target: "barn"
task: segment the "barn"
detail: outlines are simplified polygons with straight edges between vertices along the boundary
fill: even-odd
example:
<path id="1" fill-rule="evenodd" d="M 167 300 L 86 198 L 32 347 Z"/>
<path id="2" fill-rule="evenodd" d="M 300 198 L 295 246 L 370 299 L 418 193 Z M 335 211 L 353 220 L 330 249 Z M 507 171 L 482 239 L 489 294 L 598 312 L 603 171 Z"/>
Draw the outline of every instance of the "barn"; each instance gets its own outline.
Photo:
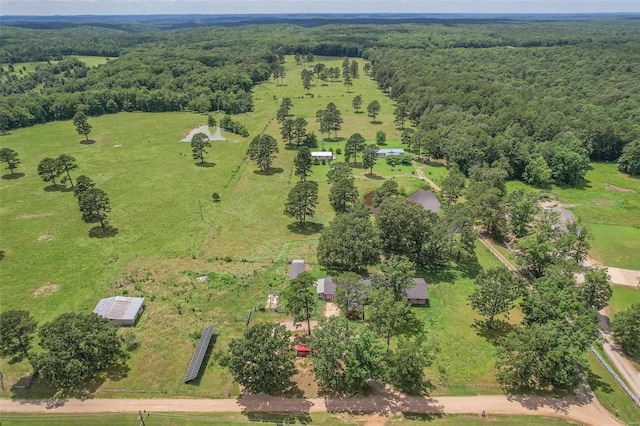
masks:
<path id="1" fill-rule="evenodd" d="M 93 312 L 102 317 L 107 319 L 116 324 L 122 326 L 133 326 L 144 310 L 144 298 L 138 297 L 130 297 L 116 296 L 114 297 L 104 298 L 99 301 Z"/>

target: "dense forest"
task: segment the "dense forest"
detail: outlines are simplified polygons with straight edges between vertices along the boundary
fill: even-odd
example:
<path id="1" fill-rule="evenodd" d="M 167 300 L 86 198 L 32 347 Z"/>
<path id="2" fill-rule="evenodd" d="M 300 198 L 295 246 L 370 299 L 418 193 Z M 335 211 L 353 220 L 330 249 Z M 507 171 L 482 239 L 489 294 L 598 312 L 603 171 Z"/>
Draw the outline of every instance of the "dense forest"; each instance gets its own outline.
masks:
<path id="1" fill-rule="evenodd" d="M 54 29 L 37 29 L 16 25 L 0 28 L 0 60 L 4 65 L 1 77 L 0 126 L 3 131 L 49 121 L 71 119 L 78 109 L 92 116 L 123 111 L 224 111 L 231 114 L 252 111 L 251 87 L 270 78 L 288 53 L 359 57 L 370 60 L 377 84 L 398 102 L 398 113 L 416 125 L 413 145 L 419 151 L 456 163 L 465 175 L 477 164 L 500 165 L 509 176 L 542 186 L 552 182 L 575 185 L 583 178 L 589 160 L 618 160 L 626 143 L 640 139 L 639 101 L 640 85 L 640 28 L 634 19 L 598 19 L 584 21 L 502 20 L 479 25 L 467 22 L 379 25 L 346 23 L 304 27 L 288 24 L 201 27 L 171 30 L 147 23 L 124 22 L 119 24 L 74 23 Z M 112 56 L 106 64 L 89 68 L 73 55 Z M 31 73 L 20 73 L 19 62 L 44 61 Z"/>

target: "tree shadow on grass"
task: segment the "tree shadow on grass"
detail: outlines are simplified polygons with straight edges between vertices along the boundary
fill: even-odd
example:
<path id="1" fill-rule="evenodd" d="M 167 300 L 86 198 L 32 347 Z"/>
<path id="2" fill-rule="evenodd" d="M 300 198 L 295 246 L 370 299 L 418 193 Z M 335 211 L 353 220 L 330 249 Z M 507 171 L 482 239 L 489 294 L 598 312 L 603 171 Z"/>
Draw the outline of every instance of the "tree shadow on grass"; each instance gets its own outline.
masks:
<path id="1" fill-rule="evenodd" d="M 202 163 L 200 162 L 195 163 L 195 164 L 197 167 L 206 168 L 210 168 L 215 166 L 216 164 L 217 163 L 206 162 L 206 161 Z"/>
<path id="2" fill-rule="evenodd" d="M 345 138 L 343 137 L 336 137 L 332 138 L 331 137 L 327 138 L 323 138 L 322 141 L 325 142 L 340 142 L 345 140 Z"/>
<path id="3" fill-rule="evenodd" d="M 484 338 L 494 345 L 500 342 L 504 336 L 515 330 L 516 326 L 501 319 L 494 318 L 493 323 L 493 328 L 489 328 L 488 321 L 482 320 L 475 320 L 471 327 L 476 330 L 477 335 Z"/>
<path id="4" fill-rule="evenodd" d="M 47 192 L 61 192 L 65 190 L 66 188 L 66 186 L 57 184 L 58 185 L 50 185 L 44 188 L 44 191 Z"/>
<path id="5" fill-rule="evenodd" d="M 369 179 L 376 180 L 383 180 L 384 178 L 383 176 L 372 173 L 366 173 L 365 176 L 366 177 Z"/>
<path id="6" fill-rule="evenodd" d="M 292 232 L 303 235 L 310 235 L 321 232 L 324 228 L 324 225 L 320 223 L 308 222 L 302 223 L 297 222 L 290 224 L 286 227 Z"/>
<path id="7" fill-rule="evenodd" d="M 258 394 L 256 395 L 243 395 L 236 400 L 241 409 L 241 413 L 245 416 L 252 422 L 267 422 L 281 425 L 288 424 L 308 424 L 312 422 L 310 415 L 310 410 L 313 404 L 308 399 L 304 398 L 302 392 L 295 383 L 291 382 L 287 387 L 277 395 Z"/>
<path id="8" fill-rule="evenodd" d="M 1 177 L 4 180 L 13 180 L 18 179 L 25 176 L 25 174 L 20 172 L 18 173 L 12 173 L 6 174 Z"/>
<path id="9" fill-rule="evenodd" d="M 101 226 L 97 226 L 90 229 L 89 233 L 89 237 L 94 238 L 106 238 L 115 236 L 119 232 L 118 228 L 108 225 L 103 228 Z"/>
<path id="10" fill-rule="evenodd" d="M 83 139 L 85 140 L 81 140 L 79 143 L 83 145 L 90 145 L 95 144 L 96 141 L 92 139 Z"/>
<path id="11" fill-rule="evenodd" d="M 380 125 L 384 123 L 382 121 L 374 120 L 369 123 L 375 125 Z"/>
<path id="12" fill-rule="evenodd" d="M 264 171 L 258 169 L 253 172 L 255 174 L 266 176 L 271 176 L 277 174 L 283 173 L 283 168 L 269 168 L 268 170 Z"/>

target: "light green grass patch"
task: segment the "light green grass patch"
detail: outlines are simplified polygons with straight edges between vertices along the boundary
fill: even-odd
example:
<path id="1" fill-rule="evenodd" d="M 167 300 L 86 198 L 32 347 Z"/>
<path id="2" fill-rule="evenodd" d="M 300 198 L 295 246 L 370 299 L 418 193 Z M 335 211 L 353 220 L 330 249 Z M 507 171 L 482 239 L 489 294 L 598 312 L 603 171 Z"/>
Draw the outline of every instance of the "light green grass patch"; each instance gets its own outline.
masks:
<path id="1" fill-rule="evenodd" d="M 628 309 L 631 305 L 640 303 L 640 290 L 635 288 L 626 286 L 615 285 L 611 287 L 613 291 L 609 304 L 610 314 L 613 315 L 623 310 Z"/>
<path id="2" fill-rule="evenodd" d="M 640 252 L 638 252 L 640 245 L 640 228 L 636 228 L 625 226 L 621 226 L 598 224 L 590 223 L 588 227 L 592 235 L 592 247 L 590 255 L 605 265 L 627 269 L 640 270 Z"/>
<path id="3" fill-rule="evenodd" d="M 106 63 L 110 60 L 113 60 L 118 58 L 116 57 L 112 57 L 90 56 L 73 56 L 77 59 L 85 63 L 87 67 L 95 67 Z"/>

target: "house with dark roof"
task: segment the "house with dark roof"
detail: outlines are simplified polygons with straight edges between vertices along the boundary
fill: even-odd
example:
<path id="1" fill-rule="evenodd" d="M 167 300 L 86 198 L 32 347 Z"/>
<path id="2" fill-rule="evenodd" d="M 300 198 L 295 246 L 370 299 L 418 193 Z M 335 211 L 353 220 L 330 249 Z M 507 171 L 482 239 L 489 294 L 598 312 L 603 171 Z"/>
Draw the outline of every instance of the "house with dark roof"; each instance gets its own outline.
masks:
<path id="1" fill-rule="evenodd" d="M 130 297 L 117 296 L 113 297 L 105 298 L 99 301 L 93 312 L 100 316 L 109 320 L 112 322 L 121 326 L 133 326 L 144 310 L 143 306 L 144 298 L 138 297 Z"/>
<path id="2" fill-rule="evenodd" d="M 423 189 L 422 188 L 410 195 L 406 197 L 422 205 L 424 209 L 436 213 L 441 211 L 441 204 L 439 200 L 436 196 L 432 191 Z"/>
<path id="3" fill-rule="evenodd" d="M 331 276 L 317 280 L 316 289 L 319 299 L 327 301 L 333 301 L 335 294 L 336 287 Z"/>
<path id="4" fill-rule="evenodd" d="M 304 272 L 305 267 L 304 260 L 300 259 L 294 259 L 291 264 L 289 279 L 292 280 L 296 278 L 300 273 Z"/>
<path id="5" fill-rule="evenodd" d="M 406 290 L 407 301 L 412 304 L 429 306 L 429 299 L 427 286 L 426 281 L 422 278 L 413 278 L 415 285 L 412 287 Z"/>

